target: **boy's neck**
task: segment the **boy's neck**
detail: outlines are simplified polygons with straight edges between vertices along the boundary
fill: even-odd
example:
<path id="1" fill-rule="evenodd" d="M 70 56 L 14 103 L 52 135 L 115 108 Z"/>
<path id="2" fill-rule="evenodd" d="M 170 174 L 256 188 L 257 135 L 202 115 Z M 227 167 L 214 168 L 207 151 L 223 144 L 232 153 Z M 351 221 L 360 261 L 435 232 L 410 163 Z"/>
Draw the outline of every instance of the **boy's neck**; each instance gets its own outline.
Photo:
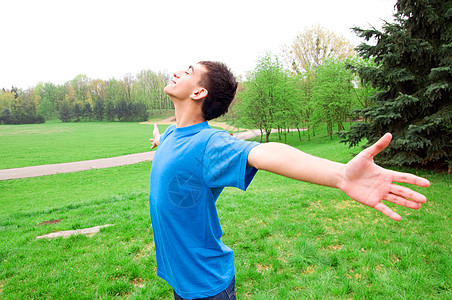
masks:
<path id="1" fill-rule="evenodd" d="M 179 128 L 180 127 L 187 127 L 189 126 L 198 124 L 207 121 L 202 117 L 202 113 L 195 107 L 182 107 L 175 105 L 176 126 Z"/>

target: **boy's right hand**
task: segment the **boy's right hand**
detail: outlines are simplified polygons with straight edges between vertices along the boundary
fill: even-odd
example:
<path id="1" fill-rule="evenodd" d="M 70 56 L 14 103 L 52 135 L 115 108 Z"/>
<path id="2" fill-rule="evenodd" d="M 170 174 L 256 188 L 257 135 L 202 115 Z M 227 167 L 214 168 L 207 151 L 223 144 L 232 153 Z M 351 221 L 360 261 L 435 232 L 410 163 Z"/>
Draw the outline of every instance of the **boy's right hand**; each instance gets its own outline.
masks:
<path id="1" fill-rule="evenodd" d="M 160 140 L 160 133 L 156 123 L 154 125 L 153 135 L 153 139 L 148 140 L 153 143 L 152 144 L 151 149 L 152 149 L 156 148 L 159 144 Z"/>

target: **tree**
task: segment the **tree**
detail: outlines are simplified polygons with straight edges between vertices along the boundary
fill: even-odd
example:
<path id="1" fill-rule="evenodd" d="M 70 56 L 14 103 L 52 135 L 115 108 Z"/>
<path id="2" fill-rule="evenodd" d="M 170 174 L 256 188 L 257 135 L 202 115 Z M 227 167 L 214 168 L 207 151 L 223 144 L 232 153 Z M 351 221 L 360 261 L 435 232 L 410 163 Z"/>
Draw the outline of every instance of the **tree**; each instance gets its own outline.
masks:
<path id="1" fill-rule="evenodd" d="M 143 70 L 136 75 L 136 81 L 134 82 L 133 89 L 135 96 L 134 98 L 140 103 L 147 103 L 151 110 L 158 106 L 157 99 L 154 95 L 156 94 L 156 90 L 158 87 L 157 79 L 158 81 L 157 75 L 153 71 L 149 70 Z"/>
<path id="2" fill-rule="evenodd" d="M 116 115 L 119 121 L 127 121 L 130 115 L 130 107 L 126 101 L 126 100 L 123 99 L 119 101 L 116 106 Z"/>
<path id="3" fill-rule="evenodd" d="M 11 112 L 9 108 L 4 108 L 0 116 L 0 124 L 12 124 L 11 118 L 12 120 L 11 113 Z"/>
<path id="4" fill-rule="evenodd" d="M 104 116 L 104 102 L 100 97 L 95 101 L 94 105 L 93 112 L 96 120 L 102 121 Z"/>
<path id="5" fill-rule="evenodd" d="M 76 103 L 76 99 L 75 92 L 72 86 L 67 84 L 66 93 L 64 97 L 64 102 L 66 102 L 72 110 L 73 107 Z"/>
<path id="6" fill-rule="evenodd" d="M 142 102 L 134 102 L 136 103 L 132 103 L 132 107 L 131 109 L 133 120 L 140 121 L 145 121 L 148 119 L 149 115 L 146 104 Z"/>
<path id="7" fill-rule="evenodd" d="M 333 138 L 333 125 L 335 122 L 338 126 L 338 130 L 344 130 L 342 123 L 352 116 L 351 115 L 353 105 L 352 100 L 352 91 L 353 89 L 352 82 L 354 78 L 353 74 L 345 68 L 345 61 L 330 59 L 317 69 L 312 92 L 313 108 L 313 115 L 314 123 L 327 123 L 327 132 L 331 139 Z"/>
<path id="8" fill-rule="evenodd" d="M 115 121 L 116 111 L 115 105 L 112 100 L 108 99 L 107 100 L 105 106 L 105 111 L 107 120 L 111 122 L 113 122 Z"/>
<path id="9" fill-rule="evenodd" d="M 80 107 L 79 103 L 75 103 L 75 105 L 74 105 L 72 110 L 72 114 L 75 118 L 75 122 L 80 122 L 81 120 L 82 112 L 81 105 Z"/>
<path id="10" fill-rule="evenodd" d="M 37 112 L 41 115 L 45 117 L 46 119 L 50 119 L 51 117 L 55 116 L 56 98 L 56 91 L 57 93 L 56 86 L 52 83 L 49 82 L 44 84 L 40 82 L 35 88 L 35 93 L 39 95 L 41 99 L 37 106 Z"/>
<path id="11" fill-rule="evenodd" d="M 339 58 L 346 59 L 355 55 L 353 43 L 341 36 L 339 36 L 319 25 L 307 29 L 304 31 L 299 33 L 291 45 L 284 47 L 283 52 L 285 55 L 285 61 L 294 74 L 303 74 L 308 77 L 312 77 L 318 67 L 326 60 L 332 58 Z"/>
<path id="12" fill-rule="evenodd" d="M 78 102 L 82 106 L 87 99 L 87 96 L 90 90 L 90 80 L 86 75 L 82 74 L 79 74 L 81 75 L 77 75 L 74 79 L 70 81 L 71 85 L 74 90 L 75 98 L 77 103 Z"/>
<path id="13" fill-rule="evenodd" d="M 3 90 L 0 91 L 0 110 L 3 111 L 7 108 L 9 112 L 11 112 L 13 104 L 14 104 L 16 97 L 15 99 L 15 94 L 8 90 L 3 89 Z"/>
<path id="14" fill-rule="evenodd" d="M 93 110 L 91 106 L 90 102 L 85 102 L 85 103 L 82 109 L 82 114 L 84 118 L 88 118 L 89 121 L 91 121 L 93 114 Z"/>
<path id="15" fill-rule="evenodd" d="M 446 167 L 452 168 L 452 103 L 451 99 L 452 85 L 452 2 L 445 0 L 421 0 L 417 1 L 399 0 L 396 5 L 397 9 L 393 23 L 386 23 L 381 31 L 374 29 L 364 30 L 357 27 L 353 30 L 366 41 L 373 39 L 377 42 L 373 45 L 363 43 L 358 48 L 360 56 L 367 58 L 374 57 L 377 67 L 363 66 L 357 68 L 358 74 L 375 87 L 381 90 L 373 96 L 374 106 L 361 110 L 361 114 L 370 121 L 358 123 L 348 131 L 342 133 L 343 141 L 355 146 L 365 137 L 370 145 L 387 131 L 393 132 L 394 140 L 378 158 L 381 163 L 396 165 L 433 167 L 437 168 Z"/>
<path id="16" fill-rule="evenodd" d="M 355 88 L 352 90 L 359 108 L 364 109 L 369 107 L 373 105 L 372 96 L 379 90 L 373 87 L 371 82 L 368 81 L 361 77 L 355 76 L 354 82 Z M 365 59 L 356 55 L 355 57 L 351 58 L 346 61 L 347 67 L 352 73 L 357 74 L 357 67 L 364 67 L 375 68 L 376 64 L 374 58 Z"/>
<path id="17" fill-rule="evenodd" d="M 59 119 L 63 122 L 69 122 L 72 118 L 72 113 L 71 108 L 68 102 L 69 101 L 65 101 L 60 105 L 59 112 Z"/>
<path id="18" fill-rule="evenodd" d="M 91 80 L 89 86 L 89 92 L 93 100 L 94 99 L 95 99 L 94 103 L 97 99 L 105 100 L 107 96 L 107 90 L 108 82 L 104 81 L 100 79 L 95 79 L 97 80 Z"/>
<path id="19" fill-rule="evenodd" d="M 115 79 L 112 79 L 108 81 L 108 84 L 105 89 L 106 96 L 106 100 L 107 104 L 110 100 L 114 105 L 120 100 L 121 96 L 121 86 L 120 82 Z M 108 98 L 108 102 L 107 100 Z"/>
<path id="20" fill-rule="evenodd" d="M 308 126 L 308 140 L 310 139 L 311 129 L 313 134 L 315 129 L 310 127 L 310 122 L 313 112 L 313 106 L 311 97 L 312 93 L 313 82 L 316 70 L 321 65 L 328 59 L 346 59 L 355 55 L 354 46 L 350 41 L 326 29 L 319 25 L 304 29 L 306 30 L 299 32 L 292 44 L 284 47 L 283 51 L 286 65 L 291 72 L 300 80 L 299 88 L 301 92 L 301 100 L 299 104 L 298 110 L 300 114 L 299 119 L 303 119 Z"/>
<path id="21" fill-rule="evenodd" d="M 127 73 L 124 77 L 122 81 L 120 81 L 120 89 L 122 97 L 122 99 L 129 103 L 133 102 L 132 92 L 132 88 L 134 80 L 133 76 L 129 73 Z"/>
<path id="22" fill-rule="evenodd" d="M 239 100 L 236 105 L 237 116 L 238 122 L 247 125 L 260 129 L 262 133 L 265 132 L 266 138 L 267 143 L 272 129 L 288 128 L 286 126 L 288 121 L 290 114 L 294 107 L 293 101 L 295 96 L 293 84 L 289 84 L 290 76 L 283 70 L 283 66 L 279 61 L 278 57 L 267 54 L 261 58 L 253 72 L 251 72 L 247 82 L 244 84 L 245 88 L 237 97 Z"/>
<path id="23" fill-rule="evenodd" d="M 156 80 L 157 85 L 154 90 L 154 97 L 156 97 L 158 105 L 160 112 L 164 109 L 169 109 L 174 108 L 174 107 L 173 103 L 168 95 L 164 92 L 164 88 L 170 81 L 172 77 L 172 76 L 167 73 L 159 72 L 157 75 L 157 82 Z"/>
<path id="24" fill-rule="evenodd" d="M 0 98 L 1 122 L 5 124 L 23 124 L 44 123 L 45 121 L 44 117 L 38 114 L 36 108 L 41 99 L 34 89 L 28 89 L 24 91 L 20 89 L 13 87 L 11 91 L 3 89 L 0 93 Z"/>

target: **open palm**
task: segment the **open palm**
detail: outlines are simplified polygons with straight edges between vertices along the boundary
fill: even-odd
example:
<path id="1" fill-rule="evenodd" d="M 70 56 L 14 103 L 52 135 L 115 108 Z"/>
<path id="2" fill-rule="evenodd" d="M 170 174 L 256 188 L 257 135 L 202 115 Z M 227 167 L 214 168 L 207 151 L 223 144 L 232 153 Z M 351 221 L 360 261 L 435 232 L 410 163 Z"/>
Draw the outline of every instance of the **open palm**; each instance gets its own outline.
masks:
<path id="1" fill-rule="evenodd" d="M 382 202 L 382 200 L 388 201 L 398 205 L 414 209 L 419 209 L 422 203 L 426 202 L 425 196 L 410 189 L 393 183 L 396 182 L 406 183 L 426 187 L 430 185 L 429 181 L 425 179 L 411 174 L 398 172 L 385 169 L 375 164 L 373 158 L 384 149 L 385 149 L 392 139 L 392 135 L 388 133 L 373 145 L 360 153 L 347 164 L 345 170 L 344 179 L 340 185 L 340 189 L 353 199 L 363 204 L 374 208 L 391 218 L 398 221 L 401 220 L 401 216 L 395 212 Z"/>

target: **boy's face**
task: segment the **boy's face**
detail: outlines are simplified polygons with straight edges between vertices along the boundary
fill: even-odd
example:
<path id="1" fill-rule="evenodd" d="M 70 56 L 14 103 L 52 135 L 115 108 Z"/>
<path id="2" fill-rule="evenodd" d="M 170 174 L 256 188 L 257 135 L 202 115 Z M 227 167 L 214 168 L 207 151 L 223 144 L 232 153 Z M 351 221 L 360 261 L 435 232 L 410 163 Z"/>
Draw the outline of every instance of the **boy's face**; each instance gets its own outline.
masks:
<path id="1" fill-rule="evenodd" d="M 173 79 L 164 89 L 165 93 L 166 93 L 173 99 L 184 100 L 188 98 L 192 98 L 199 93 L 200 90 L 205 88 L 200 86 L 201 78 L 202 76 L 207 70 L 205 66 L 198 64 L 196 64 L 191 66 L 186 70 L 175 72 L 173 75 Z"/>

